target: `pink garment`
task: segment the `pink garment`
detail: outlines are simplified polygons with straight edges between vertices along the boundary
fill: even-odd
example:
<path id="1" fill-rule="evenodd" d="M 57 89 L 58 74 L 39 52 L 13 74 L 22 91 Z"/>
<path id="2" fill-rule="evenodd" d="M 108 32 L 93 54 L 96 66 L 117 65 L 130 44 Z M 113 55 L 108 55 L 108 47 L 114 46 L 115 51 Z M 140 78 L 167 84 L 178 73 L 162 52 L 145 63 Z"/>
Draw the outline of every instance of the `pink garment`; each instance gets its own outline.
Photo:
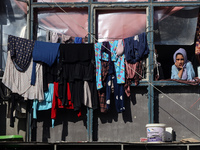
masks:
<path id="1" fill-rule="evenodd" d="M 116 53 L 118 57 L 119 56 L 123 55 L 124 51 L 123 40 L 121 38 L 119 41 L 118 39 L 118 44 L 116 49 Z"/>
<path id="2" fill-rule="evenodd" d="M 125 59 L 126 69 L 126 79 L 133 79 L 135 75 L 136 66 L 136 62 L 135 64 L 128 63 Z"/>
<path id="3" fill-rule="evenodd" d="M 140 80 L 142 79 L 141 74 L 142 76 L 142 63 L 141 61 L 139 62 L 134 63 L 136 64 L 132 64 L 128 63 L 125 59 L 126 69 L 125 73 L 126 71 L 125 77 L 126 75 L 126 81 L 124 86 L 125 92 L 128 98 L 131 94 L 131 92 L 130 87 L 133 81 L 137 87 L 137 84 L 138 86 Z"/>

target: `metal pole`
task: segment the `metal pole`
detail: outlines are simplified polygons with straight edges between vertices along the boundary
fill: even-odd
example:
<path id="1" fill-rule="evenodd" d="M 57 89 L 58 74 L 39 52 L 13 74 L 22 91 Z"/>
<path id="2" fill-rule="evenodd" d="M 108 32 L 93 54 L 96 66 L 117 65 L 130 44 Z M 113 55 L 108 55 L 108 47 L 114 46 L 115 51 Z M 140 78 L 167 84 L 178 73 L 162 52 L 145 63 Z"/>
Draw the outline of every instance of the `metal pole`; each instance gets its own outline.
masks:
<path id="1" fill-rule="evenodd" d="M 30 106 L 30 102 L 28 99 L 27 103 L 27 107 L 26 105 L 27 110 L 26 123 L 26 132 L 25 141 L 28 142 L 30 141 L 30 128 L 31 130 L 30 125 L 30 109 L 29 104 Z M 30 2 L 29 1 L 25 1 L 27 2 L 27 39 L 30 39 L 30 14 L 31 16 L 30 11 Z"/>
<path id="2" fill-rule="evenodd" d="M 149 114 L 148 112 L 149 116 L 149 123 L 153 123 L 154 121 L 154 89 L 152 85 L 150 85 L 153 84 L 153 63 L 154 47 L 154 42 L 153 37 L 154 39 L 153 33 L 154 35 L 153 30 L 153 22 L 154 8 L 151 3 L 147 8 L 147 36 L 149 48 L 150 51 L 149 56 L 149 69 L 148 67 L 149 71 L 149 82 L 152 84 L 149 84 L 148 87 L 148 104 Z"/>
<path id="3" fill-rule="evenodd" d="M 32 119 L 31 109 L 30 104 L 31 106 L 31 103 L 28 99 L 27 106 L 27 116 L 26 131 L 26 142 L 30 142 L 31 140 L 31 117 Z M 32 18 L 31 20 L 32 15 L 33 11 L 32 13 L 32 8 L 31 6 L 32 0 L 28 0 L 30 1 L 27 1 L 27 39 L 32 39 L 32 33 L 31 35 L 32 27 L 31 29 L 32 21 L 31 23 Z"/>

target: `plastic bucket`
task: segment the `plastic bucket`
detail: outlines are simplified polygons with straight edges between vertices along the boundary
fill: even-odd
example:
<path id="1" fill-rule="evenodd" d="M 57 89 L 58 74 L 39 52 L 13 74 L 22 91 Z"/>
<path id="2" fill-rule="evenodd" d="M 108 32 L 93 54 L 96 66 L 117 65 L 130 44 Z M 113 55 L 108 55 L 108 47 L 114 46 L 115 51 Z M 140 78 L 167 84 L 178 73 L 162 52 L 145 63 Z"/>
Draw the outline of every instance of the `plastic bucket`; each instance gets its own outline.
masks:
<path id="1" fill-rule="evenodd" d="M 163 124 L 146 124 L 147 137 L 147 141 L 150 142 L 164 142 L 165 138 L 165 126 L 167 125 Z"/>

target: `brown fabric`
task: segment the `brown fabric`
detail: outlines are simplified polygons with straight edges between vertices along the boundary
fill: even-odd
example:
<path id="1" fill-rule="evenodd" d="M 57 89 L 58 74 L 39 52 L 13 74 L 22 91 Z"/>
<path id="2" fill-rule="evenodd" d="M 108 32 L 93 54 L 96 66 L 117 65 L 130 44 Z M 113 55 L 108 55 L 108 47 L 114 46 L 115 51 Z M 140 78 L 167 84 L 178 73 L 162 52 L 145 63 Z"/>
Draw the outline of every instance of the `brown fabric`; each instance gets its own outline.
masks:
<path id="1" fill-rule="evenodd" d="M 102 82 L 103 88 L 102 87 L 99 91 L 98 89 L 98 92 L 100 107 L 100 112 L 105 113 L 107 112 L 106 97 L 106 79 L 108 75 L 109 66 L 109 62 L 105 61 L 101 61 L 102 69 L 101 71 L 102 75 L 101 73 L 102 78 Z"/>
<path id="2" fill-rule="evenodd" d="M 135 75 L 136 63 L 134 64 L 128 63 L 125 59 L 126 68 L 125 66 L 126 72 L 126 78 L 129 79 L 133 79 Z"/>
<path id="3" fill-rule="evenodd" d="M 131 94 L 130 89 L 130 87 L 133 81 L 136 86 L 140 83 L 139 82 L 142 78 L 142 61 L 139 62 L 134 63 L 136 64 L 130 64 L 126 62 L 125 64 L 126 64 L 125 76 L 126 78 L 125 84 L 124 86 L 125 92 L 128 98 Z M 129 67 L 126 65 L 130 65 Z M 130 69 L 127 69 L 128 68 Z"/>
<path id="4" fill-rule="evenodd" d="M 129 96 L 130 98 L 131 92 L 130 87 L 132 83 L 132 80 L 130 79 L 126 79 L 125 85 L 124 86 L 125 92 L 128 98 Z"/>
<path id="5" fill-rule="evenodd" d="M 136 70 L 135 71 L 136 73 L 134 77 L 134 82 L 136 86 L 140 83 L 139 82 L 142 78 L 142 61 L 138 62 L 136 62 Z"/>

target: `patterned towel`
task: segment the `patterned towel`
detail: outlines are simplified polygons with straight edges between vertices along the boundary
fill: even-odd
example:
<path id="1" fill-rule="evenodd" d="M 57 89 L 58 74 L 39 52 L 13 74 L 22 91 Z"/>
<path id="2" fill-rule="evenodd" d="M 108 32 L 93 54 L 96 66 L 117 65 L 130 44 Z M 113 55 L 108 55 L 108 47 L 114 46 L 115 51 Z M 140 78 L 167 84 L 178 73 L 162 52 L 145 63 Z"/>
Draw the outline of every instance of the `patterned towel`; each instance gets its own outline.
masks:
<path id="1" fill-rule="evenodd" d="M 15 66 L 18 71 L 25 72 L 29 66 L 31 61 L 33 48 L 34 46 L 34 41 L 28 40 L 23 38 L 17 37 L 10 35 L 8 37 L 8 51 L 10 51 L 11 57 L 12 60 Z"/>

